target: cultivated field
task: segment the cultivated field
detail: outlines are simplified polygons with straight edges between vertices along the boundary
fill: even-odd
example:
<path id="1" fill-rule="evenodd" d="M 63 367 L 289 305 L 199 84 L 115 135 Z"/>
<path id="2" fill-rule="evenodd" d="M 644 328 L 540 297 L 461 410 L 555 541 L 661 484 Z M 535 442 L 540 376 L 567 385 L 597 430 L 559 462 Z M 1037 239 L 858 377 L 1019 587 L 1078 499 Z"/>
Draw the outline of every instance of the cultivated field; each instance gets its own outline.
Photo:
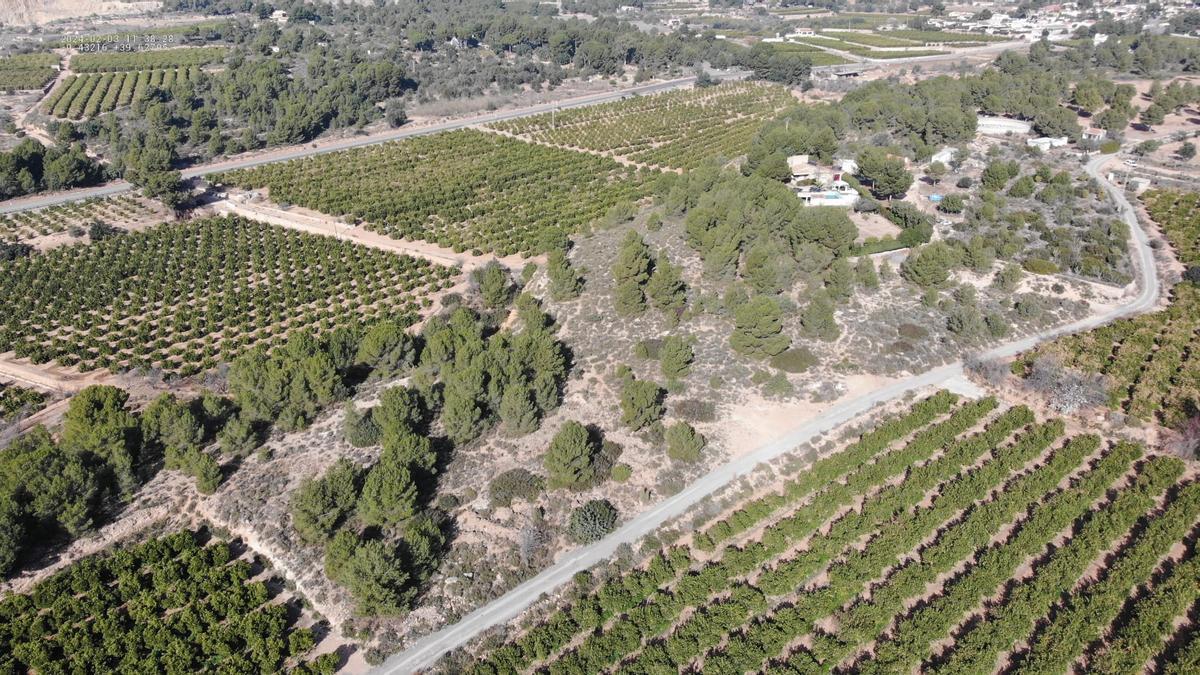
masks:
<path id="1" fill-rule="evenodd" d="M 747 83 L 726 83 L 718 86 L 675 91 L 600 105 L 494 123 L 492 128 L 543 143 L 620 156 L 636 162 L 670 168 L 693 168 L 713 158 L 730 159 L 744 153 L 752 136 L 767 119 L 796 102 L 787 89 L 778 86 Z"/>
<path id="2" fill-rule="evenodd" d="M 0 423 L 6 423 L 22 415 L 30 414 L 44 407 L 46 400 L 46 396 L 37 390 L 0 382 Z"/>
<path id="3" fill-rule="evenodd" d="M 850 53 L 862 57 L 876 59 L 905 58 L 927 56 L 934 56 L 947 54 L 949 52 L 934 50 L 882 50 L 856 43 L 842 38 L 843 34 L 839 33 L 824 33 L 819 37 L 805 37 L 793 38 L 799 43 L 825 49 L 832 49 Z M 915 47 L 920 46 L 915 42 L 907 46 Z"/>
<path id="4" fill-rule="evenodd" d="M 1067 336 L 1022 356 L 1014 368 L 1019 374 L 1026 374 L 1030 365 L 1040 356 L 1053 355 L 1069 368 L 1104 375 L 1109 389 L 1109 404 L 1142 420 L 1155 421 L 1173 429 L 1192 416 L 1200 396 L 1200 289 L 1186 281 L 1174 286 L 1171 305 L 1163 311 L 1122 320 L 1089 332 Z M 1200 202 L 1196 194 L 1154 190 L 1143 195 L 1148 212 L 1170 241 L 1184 264 L 1191 266 L 1200 263 Z"/>
<path id="5" fill-rule="evenodd" d="M 39 53 L 0 57 L 0 90 L 32 90 L 41 89 L 48 82 L 54 78 L 56 72 L 53 66 L 59 64 L 59 57 L 51 53 Z"/>
<path id="6" fill-rule="evenodd" d="M 198 47 L 126 52 L 87 53 L 74 55 L 70 61 L 70 70 L 77 73 L 93 73 L 98 72 L 178 69 L 199 66 L 220 61 L 228 51 L 225 47 Z"/>
<path id="7" fill-rule="evenodd" d="M 264 575 L 263 564 L 220 540 L 202 544 L 200 534 L 185 531 L 80 561 L 38 585 L 28 594 L 8 595 L 0 604 L 0 668 L 7 672 L 146 672 L 149 665 L 158 672 L 274 672 L 309 655 L 318 636 L 311 628 L 298 626 L 296 612 L 304 623 L 312 623 L 296 599 L 279 603 L 281 580 Z M 312 664 L 316 672 L 332 672 L 337 656 L 329 655 Z"/>
<path id="8" fill-rule="evenodd" d="M 79 119 L 110 111 L 142 98 L 150 87 L 169 88 L 177 81 L 197 81 L 201 72 L 198 66 L 187 68 L 160 70 L 140 70 L 124 72 L 108 72 L 69 76 L 51 92 L 42 106 L 43 112 L 62 118 Z"/>
<path id="9" fill-rule="evenodd" d="M 414 321 L 432 294 L 453 284 L 456 272 L 452 269 L 322 236 L 299 234 L 282 228 L 236 218 L 215 218 L 178 224 L 167 224 L 83 246 L 60 247 L 43 254 L 0 265 L 0 293 L 9 309 L 0 321 L 0 352 L 13 350 L 17 357 L 92 370 L 149 367 L 189 375 L 229 361 L 256 344 L 277 345 L 298 328 L 322 333 L 339 326 L 355 326 L 386 318 L 404 323 Z"/>
<path id="10" fill-rule="evenodd" d="M 863 672 L 1062 672 L 1077 667 L 1087 672 L 1138 672 L 1146 662 L 1166 667 L 1192 658 L 1196 642 L 1187 615 L 1200 593 L 1193 539 L 1200 514 L 1200 487 L 1183 461 L 1091 435 L 1067 436 L 1062 420 L 1039 422 L 1027 407 L 1002 408 L 993 398 L 963 403 L 943 391 L 882 422 L 844 449 L 819 458 L 774 492 L 742 502 L 689 537 L 655 554 L 647 564 L 614 579 L 580 578 L 568 604 L 505 644 L 481 652 L 469 672 L 620 672 L 624 673 Z"/>
<path id="11" fill-rule="evenodd" d="M 214 184 L 225 183 L 252 189 L 267 187 L 275 203 L 293 203 L 336 216 L 348 215 L 367 222 L 367 228 L 397 239 L 424 240 L 459 252 L 473 250 L 506 256 L 518 253 L 534 255 L 564 244 L 567 236 L 603 216 L 616 205 L 628 207 L 649 192 L 645 172 L 592 155 L 540 146 L 480 131 L 467 130 L 434 135 L 238 171 L 211 177 Z"/>
<path id="12" fill-rule="evenodd" d="M 72 202 L 40 209 L 0 215 L 0 240 L 13 240 L 20 241 L 36 239 L 70 231 L 79 227 L 81 237 L 90 224 L 97 221 L 120 227 L 138 227 L 154 222 L 162 222 L 169 212 L 159 203 L 140 196 L 123 195 L 115 197 Z"/>

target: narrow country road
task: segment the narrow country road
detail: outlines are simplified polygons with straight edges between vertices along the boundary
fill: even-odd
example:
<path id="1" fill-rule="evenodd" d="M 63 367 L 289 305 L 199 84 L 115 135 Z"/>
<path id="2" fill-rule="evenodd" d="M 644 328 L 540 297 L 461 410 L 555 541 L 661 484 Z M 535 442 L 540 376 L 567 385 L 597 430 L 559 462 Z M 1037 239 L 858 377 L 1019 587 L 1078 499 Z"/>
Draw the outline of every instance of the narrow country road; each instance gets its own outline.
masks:
<path id="1" fill-rule="evenodd" d="M 910 392 L 929 387 L 939 387 L 970 393 L 974 386 L 964 381 L 962 362 L 959 361 L 891 383 L 875 391 L 842 403 L 796 428 L 784 436 L 711 471 L 677 494 L 662 501 L 636 516 L 603 540 L 569 552 L 547 569 L 455 623 L 416 641 L 410 648 L 391 657 L 373 672 L 383 675 L 414 673 L 431 666 L 445 653 L 466 643 L 488 628 L 502 624 L 516 617 L 542 595 L 569 581 L 575 573 L 611 558 L 620 544 L 635 542 L 667 521 L 684 513 L 699 501 L 749 472 L 757 465 L 777 457 L 865 413 L 874 407 L 897 399 Z M 1091 317 L 999 346 L 981 355 L 985 359 L 1008 357 L 1066 333 L 1090 329 L 1108 322 L 1152 309 L 1158 300 L 1159 283 L 1149 238 L 1138 222 L 1135 211 L 1121 190 L 1107 181 L 1100 172 L 1113 155 L 1101 155 L 1089 161 L 1084 169 L 1103 186 L 1115 202 L 1123 220 L 1130 226 L 1133 253 L 1140 277 L 1138 295 L 1127 303 L 1104 314 Z"/>
<path id="2" fill-rule="evenodd" d="M 273 149 L 259 154 L 206 164 L 186 169 L 181 172 L 184 179 L 206 176 L 218 172 L 247 168 L 397 140 L 513 119 L 558 110 L 589 106 L 610 102 L 634 95 L 647 95 L 685 87 L 695 82 L 695 76 L 681 78 L 518 108 L 451 120 L 420 127 L 402 128 L 375 134 Z M 122 179 L 99 186 L 32 196 L 0 202 L 0 214 L 29 210 L 96 197 L 107 197 L 134 189 L 131 184 Z M 717 76 L 723 79 L 742 77 L 748 73 L 741 71 L 731 71 Z"/>

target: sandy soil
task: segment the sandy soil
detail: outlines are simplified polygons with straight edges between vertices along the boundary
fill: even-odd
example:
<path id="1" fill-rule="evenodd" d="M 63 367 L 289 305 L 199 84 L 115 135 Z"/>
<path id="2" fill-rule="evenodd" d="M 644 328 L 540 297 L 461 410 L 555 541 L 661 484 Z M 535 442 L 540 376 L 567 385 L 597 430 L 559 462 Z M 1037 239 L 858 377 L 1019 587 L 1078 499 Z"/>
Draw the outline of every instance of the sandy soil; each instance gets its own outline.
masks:
<path id="1" fill-rule="evenodd" d="M 7 0 L 0 8 L 0 23 L 24 26 L 44 24 L 58 20 L 91 15 L 110 17 L 139 15 L 161 9 L 161 3 L 153 0 Z"/>
<path id="2" fill-rule="evenodd" d="M 436 264 L 457 267 L 468 273 L 494 260 L 514 272 L 518 272 L 529 262 L 544 264 L 544 256 L 525 258 L 518 255 L 499 257 L 491 254 L 476 256 L 466 252 L 462 253 L 424 241 L 394 239 L 361 226 L 348 225 L 317 211 L 298 206 L 292 206 L 285 210 L 268 201 L 255 201 L 245 192 L 231 192 L 231 198 L 212 203 L 211 208 L 218 213 L 235 214 L 300 231 L 349 241 L 379 249 L 425 259 Z M 269 200 L 269 190 L 256 190 Z"/>
<path id="3" fill-rule="evenodd" d="M 860 243 L 871 237 L 880 238 L 897 235 L 901 232 L 900 228 L 878 213 L 864 213 L 856 212 L 851 209 L 849 213 L 851 219 L 858 229 L 858 234 L 855 241 Z"/>

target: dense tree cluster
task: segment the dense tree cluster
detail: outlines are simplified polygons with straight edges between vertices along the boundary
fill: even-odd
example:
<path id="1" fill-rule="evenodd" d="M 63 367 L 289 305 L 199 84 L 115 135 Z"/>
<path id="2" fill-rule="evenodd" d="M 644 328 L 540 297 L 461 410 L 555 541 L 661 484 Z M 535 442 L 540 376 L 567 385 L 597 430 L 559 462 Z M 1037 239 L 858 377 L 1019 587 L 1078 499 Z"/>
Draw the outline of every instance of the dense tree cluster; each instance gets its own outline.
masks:
<path id="1" fill-rule="evenodd" d="M 797 269 L 808 272 L 820 272 L 837 256 L 847 254 L 857 231 L 843 210 L 832 208 L 804 208 L 790 189 L 778 182 L 756 176 L 744 177 L 735 173 L 706 168 L 679 176 L 665 175 L 659 181 L 658 192 L 668 210 L 685 215 L 685 237 L 688 244 L 700 253 L 706 274 L 718 278 L 742 277 L 751 280 L 761 293 L 778 293 Z M 768 263 L 766 270 L 751 265 L 753 252 L 758 261 Z"/>
<path id="2" fill-rule="evenodd" d="M 230 380 L 239 401 L 284 420 L 307 423 L 312 413 L 340 397 L 345 375 L 368 367 L 359 357 L 393 353 L 392 343 L 405 342 L 405 359 L 384 359 L 390 376 L 409 373 L 412 386 L 393 386 L 383 391 L 377 405 L 367 410 L 348 410 L 344 433 L 353 444 L 382 446 L 377 461 L 366 467 L 342 459 L 319 477 L 307 479 L 290 498 L 293 528 L 307 542 L 325 545 L 325 572 L 352 593 L 362 614 L 395 614 L 409 607 L 436 564 L 445 545 L 444 514 L 428 506 L 445 446 L 430 439 L 439 432 L 454 446 L 468 443 L 499 422 L 511 433 L 526 433 L 537 428 L 543 415 L 558 404 L 567 364 L 563 347 L 553 336 L 553 322 L 528 295 L 517 300 L 519 331 L 496 331 L 466 307 L 429 319 L 417 341 L 395 335 L 398 327 L 368 331 L 371 340 L 311 342 L 302 350 L 289 345 L 276 360 L 246 358 L 231 369 Z M 493 486 L 493 498 L 501 504 L 540 491 L 539 477 L 511 474 Z M 258 369 L 268 369 L 267 375 L 244 376 Z M 585 440 L 590 442 L 587 430 L 579 426 Z"/>
<path id="3" fill-rule="evenodd" d="M 82 147 L 76 144 L 63 148 L 46 148 L 34 139 L 26 138 L 10 151 L 0 153 L 0 201 L 20 196 L 48 190 L 60 190 L 97 184 L 106 177 L 105 171 L 86 155 Z"/>
<path id="4" fill-rule="evenodd" d="M 197 476 L 202 488 L 215 488 L 220 476 L 215 460 L 200 451 L 212 439 L 231 411 L 227 402 L 209 393 L 185 404 L 166 394 L 139 415 L 129 409 L 127 392 L 112 386 L 91 386 L 74 395 L 64 416 L 61 435 L 57 441 L 41 426 L 15 439 L 0 455 L 0 574 L 7 574 L 17 565 L 23 552 L 36 545 L 51 545 L 64 538 L 74 538 L 97 526 L 116 506 L 128 500 L 145 480 L 153 476 L 164 463 L 170 468 L 181 468 Z"/>

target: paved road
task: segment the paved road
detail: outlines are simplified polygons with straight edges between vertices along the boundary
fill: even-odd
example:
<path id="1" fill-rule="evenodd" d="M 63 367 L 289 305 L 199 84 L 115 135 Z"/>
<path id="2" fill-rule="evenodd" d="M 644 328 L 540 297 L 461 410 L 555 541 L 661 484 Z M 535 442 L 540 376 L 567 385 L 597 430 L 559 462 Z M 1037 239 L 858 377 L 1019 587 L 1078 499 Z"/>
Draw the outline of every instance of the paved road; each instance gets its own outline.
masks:
<path id="1" fill-rule="evenodd" d="M 549 112 L 610 102 L 634 95 L 646 95 L 689 86 L 696 80 L 694 76 L 681 78 L 563 100 L 544 103 L 506 111 L 500 111 L 433 124 L 424 127 L 402 128 L 381 133 L 348 138 L 330 142 L 319 142 L 269 150 L 258 155 L 232 159 L 189 168 L 181 172 L 184 178 L 202 177 L 216 172 L 247 168 L 375 144 Z M 126 181 L 120 180 L 99 186 L 10 200 L 0 203 L 0 214 L 29 210 L 96 197 L 104 197 L 130 191 L 134 187 Z M 742 71 L 731 71 L 716 76 L 723 79 L 743 77 L 749 73 Z"/>
<path id="2" fill-rule="evenodd" d="M 793 430 L 783 437 L 719 467 L 692 483 L 687 488 L 638 515 L 605 539 L 569 553 L 541 573 L 457 622 L 419 640 L 408 649 L 387 660 L 374 672 L 387 675 L 413 673 L 429 667 L 443 654 L 466 643 L 486 629 L 513 619 L 537 600 L 539 596 L 569 581 L 575 573 L 611 558 L 620 544 L 635 542 L 665 522 L 684 513 L 702 499 L 758 466 L 880 405 L 894 400 L 909 392 L 928 387 L 940 387 L 969 391 L 972 387 L 964 381 L 961 361 L 892 383 L 878 390 L 846 402 Z M 1102 184 L 1117 204 L 1123 218 L 1131 230 L 1140 280 L 1140 293 L 1129 302 L 1109 312 L 1000 346 L 982 355 L 985 359 L 1011 356 L 1064 333 L 1092 328 L 1107 322 L 1151 309 L 1157 300 L 1159 284 L 1147 235 L 1138 223 L 1135 212 L 1121 190 L 1108 183 L 1101 174 L 1102 165 L 1113 156 L 1101 156 L 1089 161 L 1085 170 Z"/>

